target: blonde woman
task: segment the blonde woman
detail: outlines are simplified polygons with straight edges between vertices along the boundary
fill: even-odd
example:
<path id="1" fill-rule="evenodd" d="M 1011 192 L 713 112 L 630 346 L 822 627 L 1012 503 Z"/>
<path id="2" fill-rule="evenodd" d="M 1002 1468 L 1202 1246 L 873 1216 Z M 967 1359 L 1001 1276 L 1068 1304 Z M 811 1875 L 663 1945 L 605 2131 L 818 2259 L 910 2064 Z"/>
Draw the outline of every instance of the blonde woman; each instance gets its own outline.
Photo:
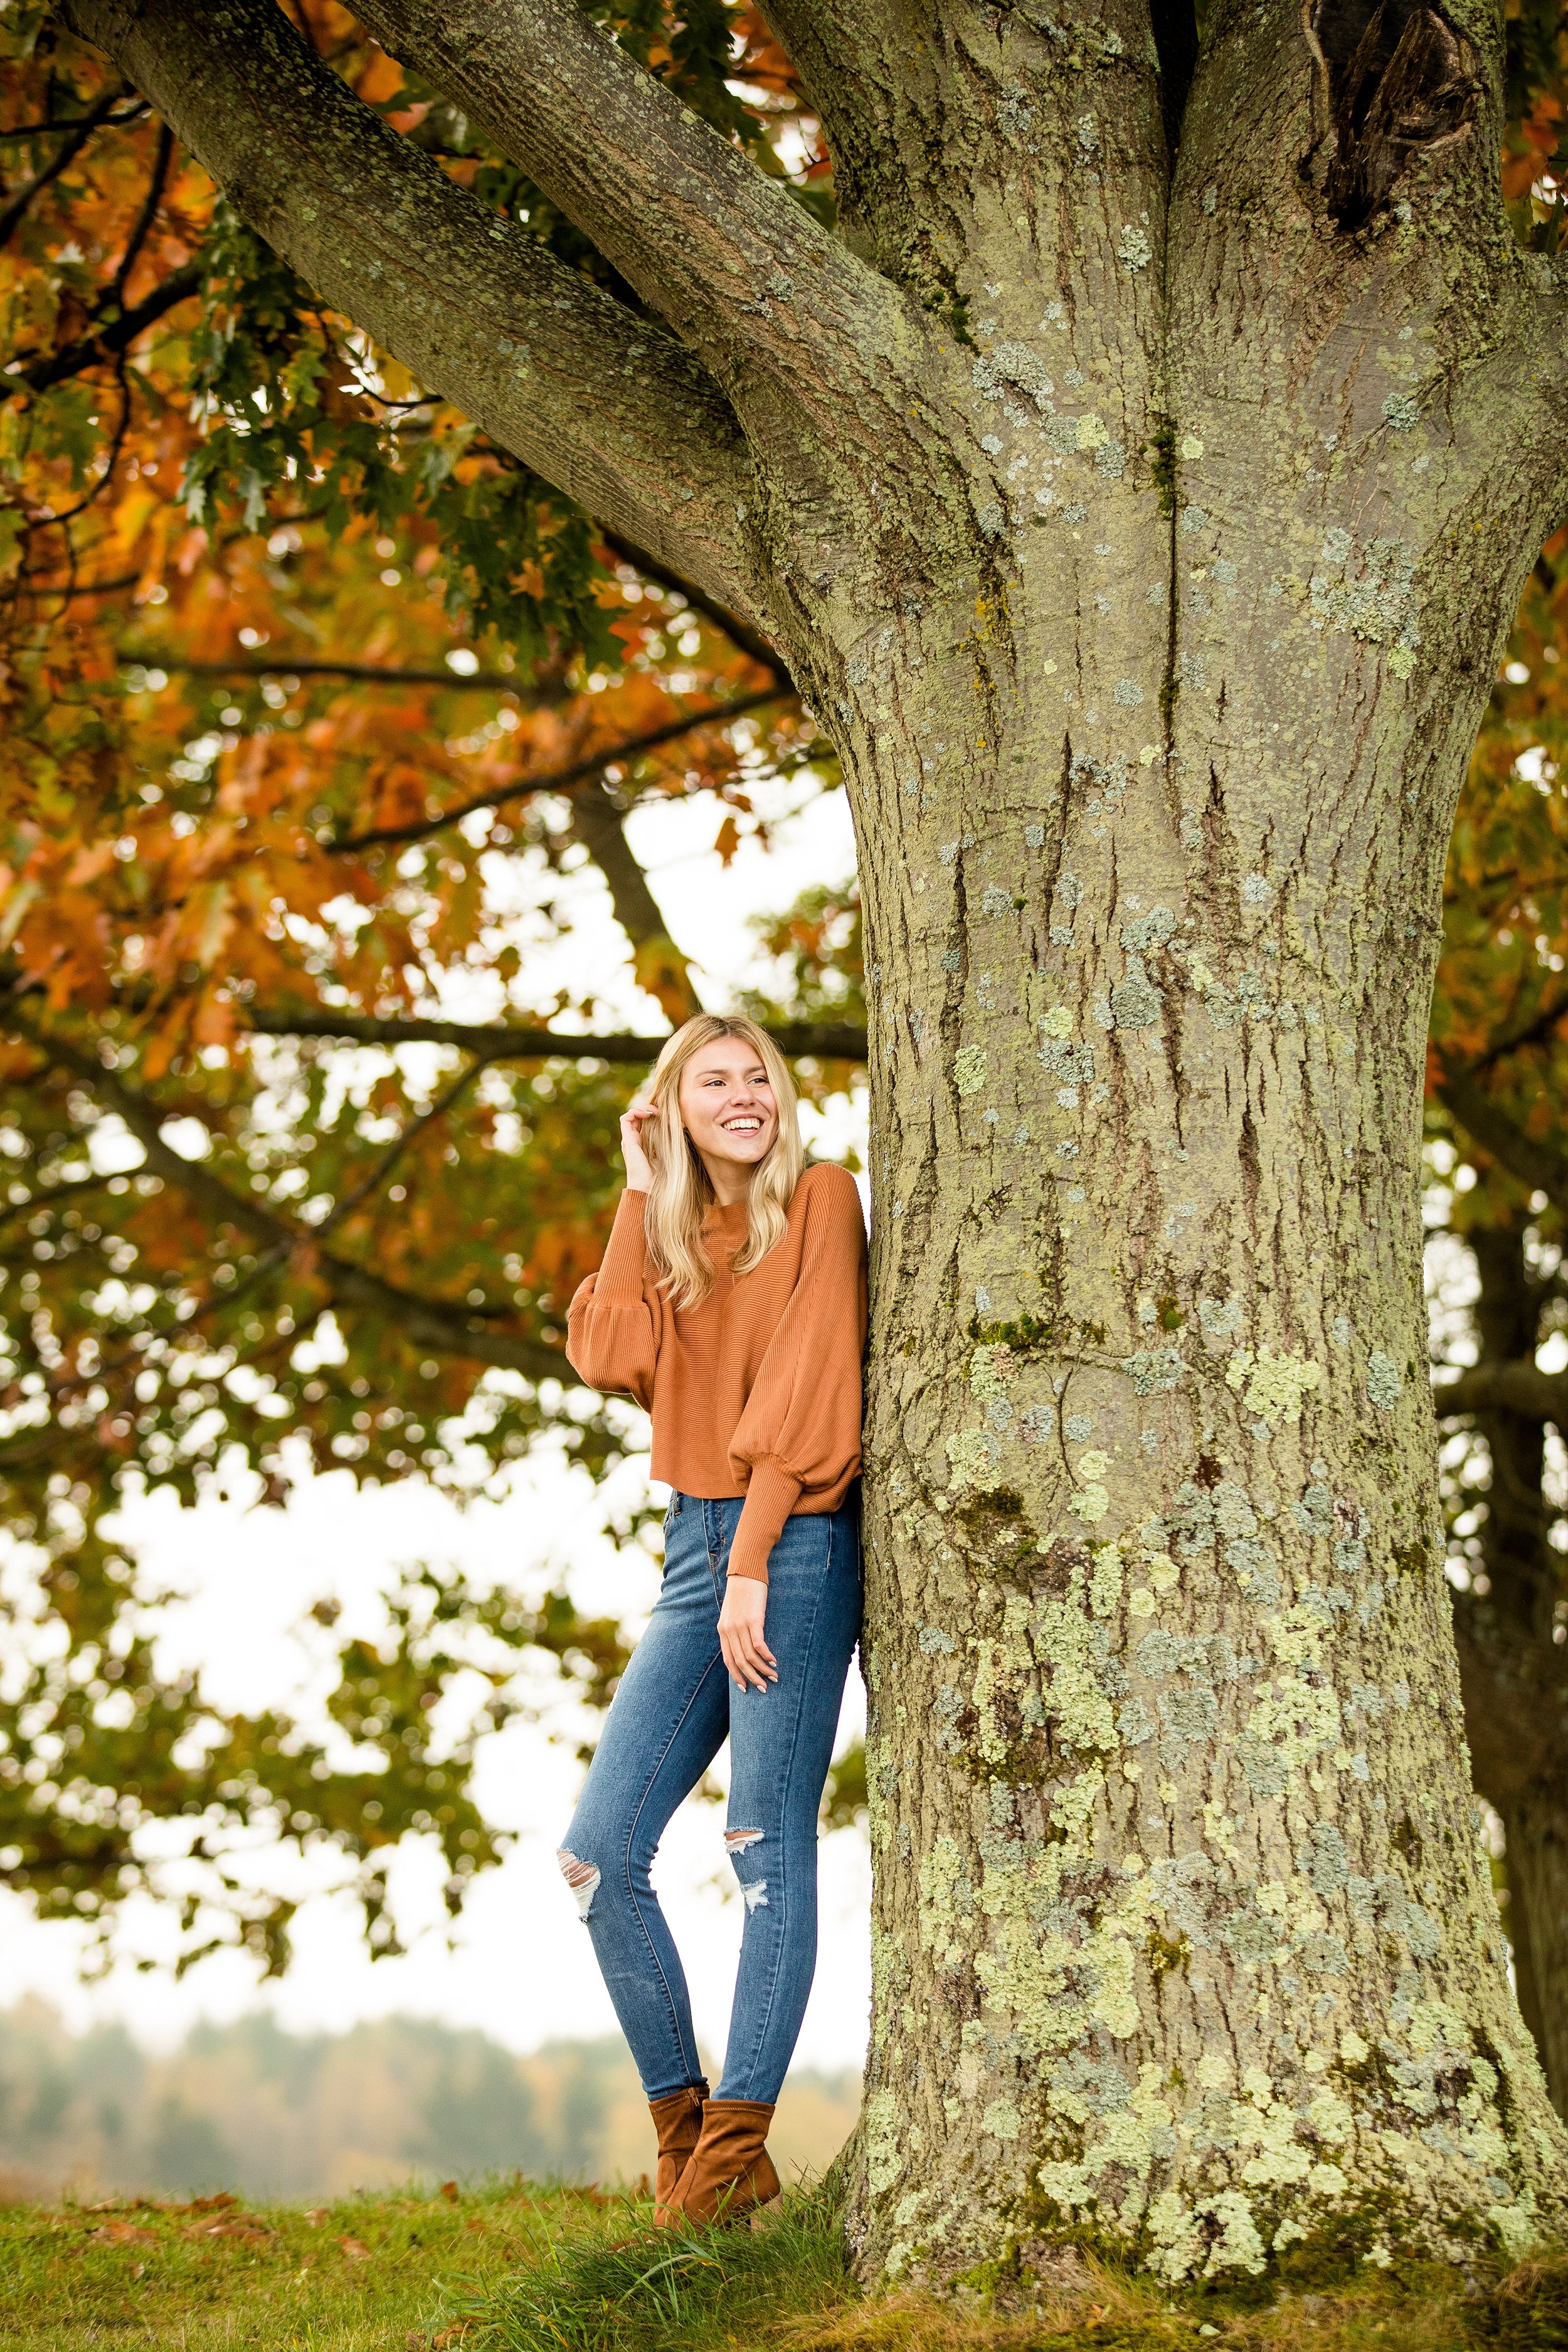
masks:
<path id="1" fill-rule="evenodd" d="M 662 1593 L 617 1691 L 560 1858 L 639 2071 L 659 2138 L 655 2218 L 662 2226 L 738 2219 L 779 2192 L 765 2137 L 805 2010 L 816 1959 L 816 1820 L 862 1603 L 858 1523 L 862 1358 L 867 1316 L 866 1246 L 858 1194 L 845 1171 L 805 1164 L 791 1076 L 773 1043 L 751 1021 L 701 1015 L 677 1031 L 620 1124 L 626 1182 L 603 1265 L 572 1301 L 567 1353 L 583 1380 L 600 1390 L 628 1392 L 652 1414 L 652 1475 L 670 1486 Z M 683 1970 L 648 1874 L 664 1827 L 728 1737 L 732 1759 L 726 1845 L 745 1901 L 742 1949 L 723 2074 L 714 2095 L 701 2076 Z"/>

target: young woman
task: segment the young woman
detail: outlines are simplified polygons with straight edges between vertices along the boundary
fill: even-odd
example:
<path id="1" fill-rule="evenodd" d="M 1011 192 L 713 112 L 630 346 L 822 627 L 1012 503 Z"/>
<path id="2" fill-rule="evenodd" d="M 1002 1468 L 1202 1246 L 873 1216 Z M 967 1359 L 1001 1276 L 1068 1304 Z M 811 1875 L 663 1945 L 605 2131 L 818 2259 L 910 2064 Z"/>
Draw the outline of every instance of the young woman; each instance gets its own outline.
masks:
<path id="1" fill-rule="evenodd" d="M 648 1087 L 620 1121 L 626 1181 L 603 1265 L 572 1301 L 567 1353 L 583 1380 L 601 1390 L 627 1391 L 652 1414 L 652 1475 L 670 1485 L 662 1593 L 616 1694 L 560 1857 L 641 2076 L 659 2140 L 655 2218 L 663 2226 L 740 2218 L 779 2192 L 764 2138 L 806 2004 L 816 1960 L 817 1813 L 862 1604 L 858 1524 L 862 1360 L 867 1313 L 866 1246 L 858 1195 L 847 1173 L 826 1164 L 805 1169 L 790 1075 L 773 1043 L 750 1021 L 700 1015 L 664 1046 Z M 648 1874 L 663 1828 L 728 1736 L 732 1758 L 726 1846 L 745 1901 L 742 1942 L 724 2071 L 714 2095 L 700 2074 L 683 1970 Z"/>

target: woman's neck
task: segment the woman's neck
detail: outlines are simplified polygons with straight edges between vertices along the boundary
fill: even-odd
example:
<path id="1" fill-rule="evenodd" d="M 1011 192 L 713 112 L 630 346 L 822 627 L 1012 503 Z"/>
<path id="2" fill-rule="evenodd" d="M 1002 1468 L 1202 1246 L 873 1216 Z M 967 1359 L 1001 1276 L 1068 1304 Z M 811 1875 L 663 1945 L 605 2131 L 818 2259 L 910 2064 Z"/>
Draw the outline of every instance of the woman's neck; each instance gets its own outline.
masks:
<path id="1" fill-rule="evenodd" d="M 736 1163 L 712 1160 L 704 1154 L 701 1159 L 718 1207 L 730 1208 L 743 1204 L 748 1198 L 752 1170 L 751 1163 Z"/>

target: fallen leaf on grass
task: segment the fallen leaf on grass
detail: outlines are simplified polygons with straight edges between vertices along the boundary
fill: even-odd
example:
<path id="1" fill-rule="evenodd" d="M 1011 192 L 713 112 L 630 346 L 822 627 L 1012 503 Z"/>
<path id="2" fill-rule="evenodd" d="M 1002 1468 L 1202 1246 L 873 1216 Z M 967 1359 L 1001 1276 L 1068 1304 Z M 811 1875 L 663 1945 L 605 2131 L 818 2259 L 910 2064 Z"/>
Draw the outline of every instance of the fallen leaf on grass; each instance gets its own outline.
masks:
<path id="1" fill-rule="evenodd" d="M 460 2193 L 458 2182 L 453 2179 L 443 2182 L 440 2186 L 438 2194 L 449 2201 L 457 2201 Z"/>
<path id="2" fill-rule="evenodd" d="M 307 2210 L 304 2215 L 305 2221 L 313 2225 L 318 2225 L 328 2217 L 329 2208 L 320 2207 Z"/>
<path id="3" fill-rule="evenodd" d="M 199 2221 L 188 2225 L 185 2233 L 188 2237 L 195 2239 L 226 2238 L 252 2243 L 269 2242 L 274 2233 L 263 2225 L 248 2218 L 237 2217 Z"/>
<path id="4" fill-rule="evenodd" d="M 89 2233 L 89 2242 L 112 2244 L 153 2244 L 157 2242 L 155 2233 L 127 2221 L 109 2221 Z"/>
<path id="5" fill-rule="evenodd" d="M 342 2251 L 350 2261 L 356 2262 L 371 2259 L 371 2251 L 362 2241 L 349 2235 L 340 2242 Z"/>

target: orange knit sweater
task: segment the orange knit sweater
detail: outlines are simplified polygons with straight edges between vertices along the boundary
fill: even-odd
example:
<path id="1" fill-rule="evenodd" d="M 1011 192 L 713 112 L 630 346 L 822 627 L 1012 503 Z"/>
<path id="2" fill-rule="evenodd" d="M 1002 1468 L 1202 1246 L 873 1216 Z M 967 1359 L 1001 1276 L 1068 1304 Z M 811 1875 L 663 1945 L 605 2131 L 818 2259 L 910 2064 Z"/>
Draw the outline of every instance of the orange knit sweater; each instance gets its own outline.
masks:
<path id="1" fill-rule="evenodd" d="M 569 1310 L 567 1355 L 584 1382 L 602 1391 L 627 1391 L 652 1414 L 652 1475 L 686 1494 L 707 1498 L 746 1496 L 728 1562 L 731 1575 L 765 1580 L 772 1549 L 791 1513 L 822 1514 L 837 1509 L 860 1466 L 862 1356 L 867 1328 L 867 1248 L 858 1193 L 847 1172 L 826 1163 L 806 1169 L 789 1204 L 785 1236 L 760 1264 L 737 1279 L 729 1267 L 746 1234 L 745 1204 L 710 1209 L 701 1234 L 718 1279 L 697 1308 L 675 1312 L 647 1264 L 644 1238 L 645 1192 L 624 1192 L 602 1267 L 581 1285 Z"/>

